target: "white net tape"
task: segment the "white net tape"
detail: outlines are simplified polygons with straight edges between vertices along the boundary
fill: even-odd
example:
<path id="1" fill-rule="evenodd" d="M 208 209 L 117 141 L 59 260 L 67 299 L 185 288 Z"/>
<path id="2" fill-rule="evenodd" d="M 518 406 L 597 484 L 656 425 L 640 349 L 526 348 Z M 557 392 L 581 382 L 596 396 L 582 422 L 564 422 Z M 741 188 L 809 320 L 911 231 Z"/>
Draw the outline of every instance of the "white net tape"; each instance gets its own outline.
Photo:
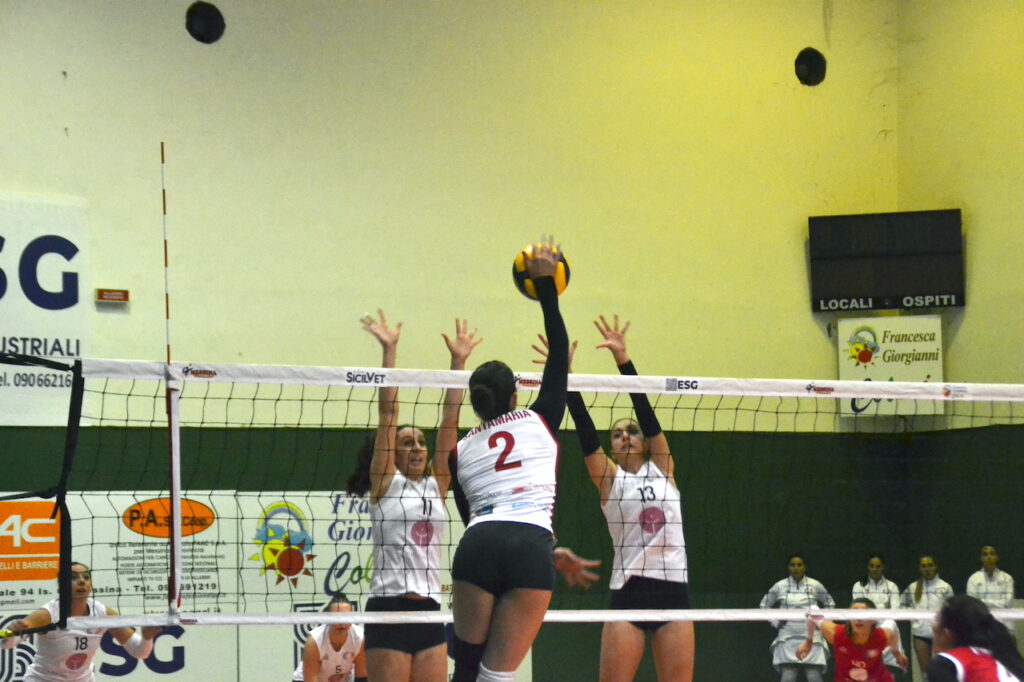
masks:
<path id="1" fill-rule="evenodd" d="M 870 619 L 876 620 L 916 621 L 931 618 L 935 615 L 929 611 L 906 609 L 823 609 L 810 611 L 790 609 L 704 609 L 678 610 L 577 610 L 564 609 L 547 611 L 545 623 L 658 622 L 662 621 L 737 622 L 801 621 L 812 615 L 832 620 Z M 82 628 L 102 628 L 180 625 L 265 625 L 338 623 L 381 624 L 424 623 L 452 623 L 452 613 L 397 612 L 377 613 L 350 612 L 346 613 L 317 612 L 297 614 L 176 614 L 68 618 L 69 627 Z M 1024 620 L 1024 609 L 992 609 L 993 616 L 1006 621 Z"/>

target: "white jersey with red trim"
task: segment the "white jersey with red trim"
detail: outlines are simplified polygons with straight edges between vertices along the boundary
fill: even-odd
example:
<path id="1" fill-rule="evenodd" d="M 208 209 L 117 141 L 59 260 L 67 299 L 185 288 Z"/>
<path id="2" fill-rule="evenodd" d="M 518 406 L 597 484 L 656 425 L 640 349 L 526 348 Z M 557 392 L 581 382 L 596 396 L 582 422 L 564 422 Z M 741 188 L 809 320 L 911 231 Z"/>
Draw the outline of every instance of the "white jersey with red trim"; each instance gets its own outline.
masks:
<path id="1" fill-rule="evenodd" d="M 24 678 L 25 682 L 90 682 L 94 681 L 92 661 L 97 651 L 105 629 L 76 629 L 56 630 L 36 635 L 37 648 L 35 658 L 26 671 Z M 87 615 L 91 617 L 107 616 L 107 608 L 101 603 L 89 597 L 87 601 L 88 610 Z M 59 599 L 54 599 L 40 607 L 50 613 L 51 622 L 59 621 Z"/>
<path id="2" fill-rule="evenodd" d="M 1019 678 L 1010 672 L 985 649 L 976 647 L 958 647 L 938 655 L 950 660 L 956 668 L 957 678 L 960 682 L 1021 682 Z"/>
<path id="3" fill-rule="evenodd" d="M 370 596 L 396 596 L 412 593 L 440 601 L 442 597 L 439 574 L 441 546 L 444 542 L 446 515 L 436 479 L 429 475 L 414 482 L 396 471 L 387 490 L 377 503 L 369 505 L 374 537 L 374 568 L 371 579 Z"/>
<path id="4" fill-rule="evenodd" d="M 688 579 L 680 492 L 657 466 L 647 460 L 635 474 L 618 467 L 607 500 L 602 508 L 615 552 L 609 588 L 619 590 L 632 575 L 667 581 L 687 583 Z"/>
<path id="5" fill-rule="evenodd" d="M 364 635 L 362 625 L 354 624 L 349 627 L 347 639 L 338 650 L 333 648 L 329 638 L 330 625 L 320 625 L 309 632 L 308 639 L 314 641 L 318 649 L 320 666 L 317 682 L 355 682 L 355 660 L 362 648 Z M 293 674 L 293 682 L 300 682 L 304 681 L 303 670 L 303 664 L 301 659 Z"/>
<path id="6" fill-rule="evenodd" d="M 556 488 L 556 475 L 559 445 L 544 419 L 533 410 L 514 410 L 472 429 L 458 444 L 455 452 L 458 479 L 468 502 L 471 514 L 469 526 L 486 521 L 510 521 L 534 524 L 551 531 Z"/>

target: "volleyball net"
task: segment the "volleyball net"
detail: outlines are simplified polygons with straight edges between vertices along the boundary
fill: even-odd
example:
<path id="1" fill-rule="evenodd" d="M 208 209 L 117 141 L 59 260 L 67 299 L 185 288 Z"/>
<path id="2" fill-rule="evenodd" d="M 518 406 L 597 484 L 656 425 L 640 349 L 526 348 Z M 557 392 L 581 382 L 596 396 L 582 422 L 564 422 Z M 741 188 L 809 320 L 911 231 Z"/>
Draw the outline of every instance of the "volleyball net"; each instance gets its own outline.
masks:
<path id="1" fill-rule="evenodd" d="M 463 529 L 450 501 L 442 542 L 440 613 L 318 613 L 330 596 L 341 591 L 362 607 L 369 593 L 373 536 L 368 499 L 345 493 L 360 446 L 376 427 L 378 388 L 397 386 L 401 422 L 422 428 L 432 449 L 446 388 L 465 386 L 469 372 L 360 368 L 288 367 L 85 360 L 76 456 L 66 475 L 69 543 L 64 557 L 91 567 L 96 598 L 121 613 L 117 618 L 74 619 L 78 626 L 272 624 L 305 625 L 326 622 L 449 622 L 450 564 Z M 1016 496 L 1024 418 L 1024 385 L 721 379 L 704 377 L 571 375 L 570 389 L 580 391 L 600 431 L 633 412 L 629 392 L 648 394 L 672 448 L 684 507 L 693 611 L 611 611 L 607 609 L 612 551 L 595 489 L 588 478 L 568 413 L 562 426 L 556 531 L 559 543 L 603 562 L 601 582 L 586 593 L 559 584 L 546 621 L 596 623 L 619 620 L 769 621 L 804 618 L 804 610 L 758 610 L 760 598 L 785 572 L 785 558 L 791 551 L 808 557 L 808 573 L 831 588 L 838 608 L 822 612 L 831 617 L 848 617 L 849 589 L 872 551 L 883 551 L 901 588 L 916 578 L 916 557 L 936 554 L 942 576 L 962 584 L 977 567 L 977 550 L 1024 522 Z M 541 375 L 519 373 L 520 404 L 530 404 Z M 892 603 L 882 616 L 911 621 L 923 615 Z M 468 404 L 460 417 L 463 430 L 475 424 Z M 1024 610 L 1002 613 L 1008 619 L 1024 619 Z"/>

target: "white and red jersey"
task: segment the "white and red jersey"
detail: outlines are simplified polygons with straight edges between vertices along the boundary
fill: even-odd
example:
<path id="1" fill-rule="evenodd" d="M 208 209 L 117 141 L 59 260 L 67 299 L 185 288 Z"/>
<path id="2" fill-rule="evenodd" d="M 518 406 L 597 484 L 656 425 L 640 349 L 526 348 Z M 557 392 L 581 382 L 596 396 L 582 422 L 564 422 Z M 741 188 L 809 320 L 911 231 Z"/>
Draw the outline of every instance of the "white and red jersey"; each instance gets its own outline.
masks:
<path id="1" fill-rule="evenodd" d="M 470 526 L 487 521 L 510 521 L 534 524 L 551 531 L 556 488 L 556 476 L 559 448 L 558 442 L 543 418 L 533 410 L 514 410 L 473 428 L 458 444 L 455 453 L 458 479 L 470 508 Z"/>
<path id="2" fill-rule="evenodd" d="M 416 481 L 411 480 L 396 471 L 387 490 L 377 503 L 369 505 L 374 537 L 373 551 L 374 561 L 370 590 L 370 596 L 396 596 L 411 593 L 441 601 L 441 591 L 439 574 L 441 547 L 444 541 L 446 522 L 445 507 L 440 497 L 438 484 L 431 475 Z"/>
<path id="3" fill-rule="evenodd" d="M 1022 682 L 1019 678 L 1011 673 L 985 649 L 976 647 L 958 647 L 938 655 L 950 660 L 956 669 L 957 679 L 961 682 Z"/>
<path id="4" fill-rule="evenodd" d="M 362 626 L 354 624 L 349 627 L 347 639 L 338 650 L 331 645 L 329 633 L 331 625 L 319 625 L 308 634 L 308 640 L 313 640 L 318 648 L 320 666 L 317 682 L 355 682 L 355 660 L 361 650 L 364 639 L 364 634 Z M 293 674 L 293 681 L 300 682 L 304 681 L 303 664 L 301 660 Z"/>
<path id="5" fill-rule="evenodd" d="M 618 467 L 607 499 L 602 508 L 615 552 L 609 589 L 620 589 L 632 575 L 674 582 L 687 582 L 687 567 L 680 492 L 657 466 L 647 460 L 635 474 Z"/>
<path id="6" fill-rule="evenodd" d="M 36 635 L 37 647 L 35 658 L 26 671 L 24 678 L 25 682 L 90 682 L 94 681 L 92 661 L 97 651 L 105 629 L 69 629 L 56 630 Z M 107 608 L 101 603 L 89 597 L 87 615 L 91 617 L 107 615 Z M 40 607 L 50 613 L 51 622 L 59 621 L 59 600 L 54 599 Z"/>

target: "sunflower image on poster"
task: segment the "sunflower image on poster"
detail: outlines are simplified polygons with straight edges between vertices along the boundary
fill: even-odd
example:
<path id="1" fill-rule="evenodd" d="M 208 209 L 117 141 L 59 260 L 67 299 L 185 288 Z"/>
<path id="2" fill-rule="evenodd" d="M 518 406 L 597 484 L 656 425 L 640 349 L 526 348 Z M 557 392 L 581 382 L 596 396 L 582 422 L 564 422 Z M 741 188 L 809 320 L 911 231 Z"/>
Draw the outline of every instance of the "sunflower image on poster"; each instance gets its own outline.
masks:
<path id="1" fill-rule="evenodd" d="M 294 586 L 298 585 L 299 576 L 303 575 L 312 577 L 312 573 L 307 566 L 316 557 L 312 552 L 313 544 L 312 539 L 306 528 L 306 520 L 301 510 L 294 505 L 286 502 L 278 502 L 265 508 L 262 515 L 253 540 L 260 550 L 248 559 L 261 563 L 260 576 L 272 570 L 277 576 L 276 585 L 287 580 Z"/>

